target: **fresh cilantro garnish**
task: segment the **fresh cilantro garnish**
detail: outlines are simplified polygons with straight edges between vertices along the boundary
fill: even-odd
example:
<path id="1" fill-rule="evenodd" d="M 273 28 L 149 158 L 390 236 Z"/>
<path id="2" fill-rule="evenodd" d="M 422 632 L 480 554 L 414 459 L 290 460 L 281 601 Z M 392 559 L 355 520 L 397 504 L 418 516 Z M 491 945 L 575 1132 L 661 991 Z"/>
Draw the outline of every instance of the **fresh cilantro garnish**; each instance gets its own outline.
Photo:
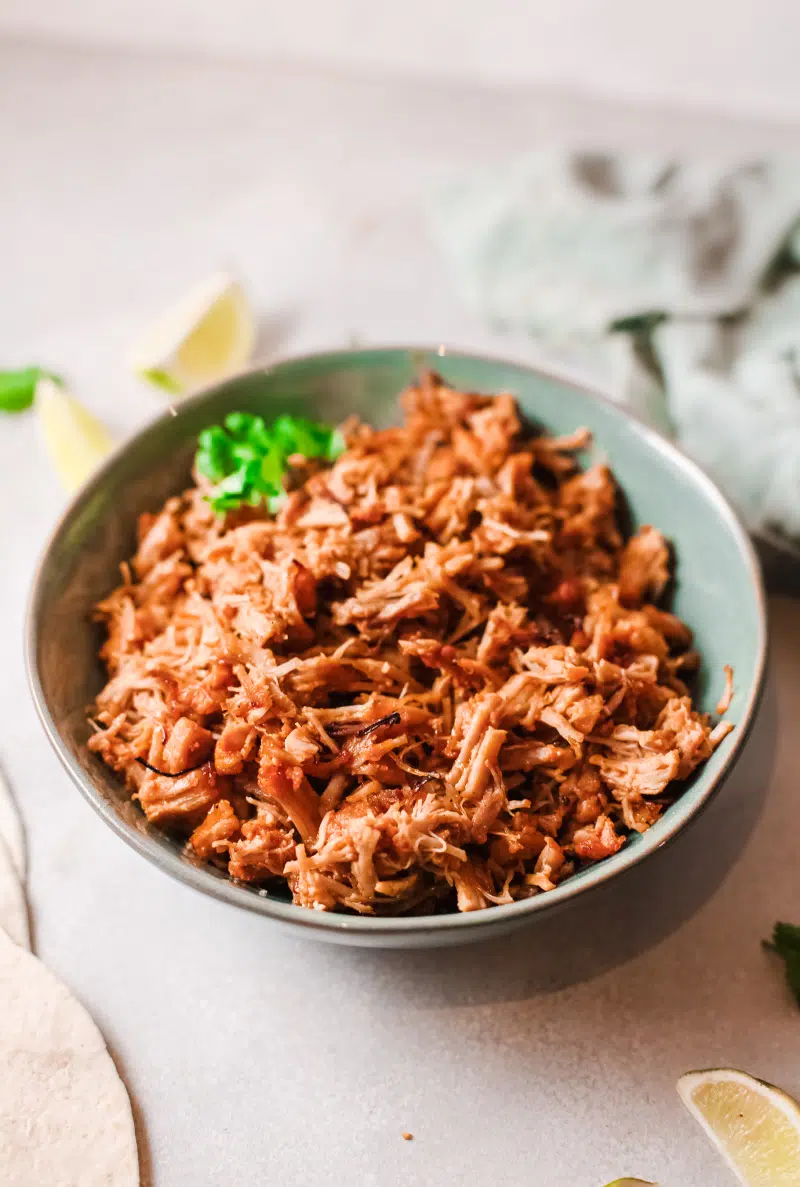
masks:
<path id="1" fill-rule="evenodd" d="M 39 367 L 29 367 L 20 369 L 7 371 L 0 371 L 0 410 L 7 412 L 17 412 L 25 410 L 32 405 L 37 384 L 41 378 L 47 377 L 57 382 L 61 382 L 58 377 Z"/>
<path id="2" fill-rule="evenodd" d="M 246 504 L 254 507 L 265 502 L 271 514 L 278 512 L 286 497 L 283 481 L 291 455 L 334 461 L 344 451 L 345 443 L 340 432 L 330 426 L 283 414 L 268 426 L 262 417 L 242 412 L 231 412 L 222 424 L 205 429 L 199 436 L 195 464 L 199 473 L 214 485 L 206 497 L 215 511 L 221 514 Z"/>
<path id="3" fill-rule="evenodd" d="M 800 926 L 790 924 L 782 922 L 776 922 L 774 929 L 771 942 L 765 942 L 765 946 L 779 955 L 784 960 L 787 983 L 797 1002 L 800 1007 Z"/>

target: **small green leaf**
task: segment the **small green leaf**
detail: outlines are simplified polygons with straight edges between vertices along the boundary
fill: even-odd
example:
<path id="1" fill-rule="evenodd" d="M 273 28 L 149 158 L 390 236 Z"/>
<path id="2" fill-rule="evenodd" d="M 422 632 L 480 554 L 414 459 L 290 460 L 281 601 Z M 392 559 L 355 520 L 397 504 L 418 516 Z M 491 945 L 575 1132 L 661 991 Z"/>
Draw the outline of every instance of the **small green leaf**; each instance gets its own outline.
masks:
<path id="1" fill-rule="evenodd" d="M 229 511 L 238 509 L 241 505 L 241 500 L 235 496 L 216 495 L 212 493 L 206 497 L 213 510 L 218 514 L 223 515 Z"/>
<path id="2" fill-rule="evenodd" d="M 36 386 L 40 379 L 46 377 L 58 383 L 62 382 L 60 378 L 39 367 L 30 367 L 15 370 L 0 372 L 0 410 L 8 412 L 20 412 L 31 406 L 34 400 Z"/>
<path id="3" fill-rule="evenodd" d="M 200 434 L 198 440 L 200 448 L 212 452 L 222 449 L 227 450 L 229 446 L 229 439 L 224 429 L 220 426 L 213 426 L 203 430 Z"/>
<path id="4" fill-rule="evenodd" d="M 249 487 L 247 470 L 245 466 L 241 466 L 237 470 L 225 477 L 222 481 L 217 484 L 216 490 L 218 495 L 227 496 L 236 496 L 243 499 L 246 495 Z"/>
<path id="5" fill-rule="evenodd" d="M 224 422 L 225 428 L 232 437 L 238 441 L 246 441 L 250 432 L 252 426 L 256 418 L 251 414 L 239 412 L 234 412 L 227 415 Z"/>
<path id="6" fill-rule="evenodd" d="M 262 417 L 254 417 L 248 433 L 248 442 L 254 447 L 263 452 L 274 448 L 274 439 L 271 431 L 267 427 Z"/>
<path id="7" fill-rule="evenodd" d="M 272 451 L 263 457 L 261 462 L 259 480 L 264 493 L 273 494 L 279 493 L 282 488 L 282 479 L 284 471 L 284 462 L 278 451 Z"/>
<path id="8" fill-rule="evenodd" d="M 328 460 L 332 462 L 338 459 L 346 450 L 346 443 L 344 438 L 339 429 L 335 429 L 330 435 L 325 456 Z"/>
<path id="9" fill-rule="evenodd" d="M 296 453 L 308 458 L 325 456 L 331 432 L 330 427 L 301 418 L 284 415 L 277 418 L 273 426 L 273 435 L 287 457 Z"/>
<path id="10" fill-rule="evenodd" d="M 787 984 L 800 1007 L 800 927 L 795 925 L 777 921 L 774 928 L 771 942 L 765 942 L 765 947 L 777 953 L 784 960 Z"/>
<path id="11" fill-rule="evenodd" d="M 216 483 L 222 480 L 231 469 L 231 445 L 230 440 L 224 430 L 217 426 L 204 430 L 199 436 L 199 448 L 196 457 L 196 464 L 200 473 L 211 481 Z"/>
<path id="12" fill-rule="evenodd" d="M 296 439 L 295 430 L 296 419 L 288 415 L 280 415 L 274 422 L 272 426 L 273 435 L 276 442 L 280 449 L 287 455 L 294 452 Z"/>
<path id="13" fill-rule="evenodd" d="M 659 325 L 667 319 L 667 314 L 658 310 L 619 318 L 611 322 L 608 327 L 608 331 L 612 333 L 625 333 L 648 335 Z"/>

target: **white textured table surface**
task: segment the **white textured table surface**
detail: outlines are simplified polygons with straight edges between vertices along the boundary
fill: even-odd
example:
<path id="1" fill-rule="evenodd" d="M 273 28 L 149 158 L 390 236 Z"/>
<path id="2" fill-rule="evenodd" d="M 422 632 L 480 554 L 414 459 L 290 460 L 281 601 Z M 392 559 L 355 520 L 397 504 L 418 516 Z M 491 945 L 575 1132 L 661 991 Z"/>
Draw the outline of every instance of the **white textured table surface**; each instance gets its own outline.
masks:
<path id="1" fill-rule="evenodd" d="M 45 741 L 28 700 L 21 657 L 23 608 L 33 564 L 64 499 L 39 452 L 30 416 L 0 425 L 0 755 L 20 798 L 28 829 L 36 950 L 80 994 L 105 1032 L 137 1105 L 146 1183 L 164 1187 L 243 1183 L 345 1185 L 597 1187 L 620 1174 L 637 1174 L 678 1187 L 724 1187 L 731 1179 L 677 1100 L 673 1081 L 690 1067 L 725 1063 L 743 1067 L 800 1093 L 800 1018 L 760 941 L 780 916 L 800 921 L 797 768 L 800 751 L 800 615 L 797 603 L 773 601 L 773 689 L 738 776 L 687 837 L 647 867 L 575 914 L 483 948 L 409 954 L 353 951 L 309 944 L 171 882 L 112 836 L 67 782 Z M 496 157 L 541 139 L 725 148 L 789 146 L 793 132 L 631 112 L 600 105 L 352 81 L 301 72 L 0 46 L 0 360 L 44 362 L 69 374 L 83 398 L 121 434 L 157 411 L 161 401 L 124 376 L 119 357 L 131 333 L 161 300 L 222 263 L 241 271 L 265 316 L 264 352 L 384 340 L 432 340 L 532 357 L 526 342 L 494 337 L 458 306 L 426 234 L 419 203 L 435 180 L 468 161 Z"/>

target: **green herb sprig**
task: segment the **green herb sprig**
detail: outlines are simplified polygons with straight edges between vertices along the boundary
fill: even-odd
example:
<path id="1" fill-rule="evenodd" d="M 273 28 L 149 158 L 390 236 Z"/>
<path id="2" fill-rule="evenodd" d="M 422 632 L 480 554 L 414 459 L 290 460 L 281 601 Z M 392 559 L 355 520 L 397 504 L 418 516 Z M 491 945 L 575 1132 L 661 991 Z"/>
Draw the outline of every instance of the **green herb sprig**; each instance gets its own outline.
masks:
<path id="1" fill-rule="evenodd" d="M 293 455 L 334 461 L 346 448 L 340 432 L 331 426 L 287 415 L 279 416 L 269 427 L 261 416 L 232 411 L 222 424 L 207 428 L 199 436 L 195 464 L 199 473 L 214 485 L 206 497 L 218 515 L 245 505 L 256 506 L 264 502 L 272 515 L 279 510 L 286 498 L 283 480 L 288 468 L 288 459 Z"/>
<path id="2" fill-rule="evenodd" d="M 784 960 L 787 984 L 800 1007 L 800 926 L 778 921 L 774 927 L 771 942 L 765 941 L 765 947 L 774 952 Z"/>
<path id="3" fill-rule="evenodd" d="M 0 371 L 0 411 L 9 412 L 20 412 L 25 410 L 33 404 L 37 384 L 41 378 L 48 378 L 60 383 L 59 377 L 40 367 L 33 366 L 14 370 Z"/>

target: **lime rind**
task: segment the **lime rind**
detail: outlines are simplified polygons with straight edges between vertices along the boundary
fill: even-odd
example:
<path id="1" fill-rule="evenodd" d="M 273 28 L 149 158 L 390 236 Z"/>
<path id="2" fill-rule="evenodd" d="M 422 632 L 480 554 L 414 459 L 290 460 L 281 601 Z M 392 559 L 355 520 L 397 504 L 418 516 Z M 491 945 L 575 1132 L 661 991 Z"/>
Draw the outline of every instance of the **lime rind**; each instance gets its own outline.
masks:
<path id="1" fill-rule="evenodd" d="M 606 1187 L 659 1187 L 658 1183 L 654 1183 L 652 1180 L 646 1179 L 616 1179 L 604 1186 Z"/>
<path id="2" fill-rule="evenodd" d="M 140 369 L 139 374 L 142 379 L 154 386 L 169 394 L 176 395 L 181 392 L 181 386 L 166 370 L 158 368 Z"/>
<path id="3" fill-rule="evenodd" d="M 625 1177 L 617 1179 L 606 1185 L 606 1187 L 657 1187 L 659 1186 L 651 1181 L 647 1181 L 636 1178 Z"/>

